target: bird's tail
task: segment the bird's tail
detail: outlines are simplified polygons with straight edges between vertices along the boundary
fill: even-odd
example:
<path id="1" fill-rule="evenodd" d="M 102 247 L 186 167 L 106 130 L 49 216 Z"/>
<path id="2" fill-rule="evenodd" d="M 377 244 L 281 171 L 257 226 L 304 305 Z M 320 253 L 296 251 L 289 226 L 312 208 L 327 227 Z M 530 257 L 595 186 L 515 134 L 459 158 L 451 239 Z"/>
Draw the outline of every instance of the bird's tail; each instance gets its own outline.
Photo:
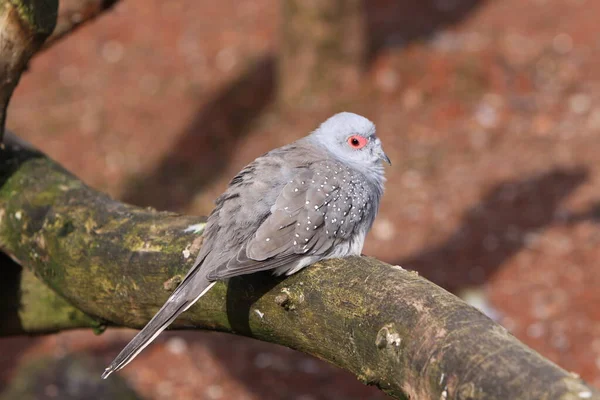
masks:
<path id="1" fill-rule="evenodd" d="M 215 282 L 209 282 L 205 276 L 200 276 L 197 274 L 189 274 L 162 307 L 141 331 L 133 338 L 106 369 L 102 375 L 104 380 L 113 372 L 120 370 L 131 361 L 163 331 L 182 313 L 189 308 L 213 286 Z M 195 297 L 194 293 L 199 293 Z"/>

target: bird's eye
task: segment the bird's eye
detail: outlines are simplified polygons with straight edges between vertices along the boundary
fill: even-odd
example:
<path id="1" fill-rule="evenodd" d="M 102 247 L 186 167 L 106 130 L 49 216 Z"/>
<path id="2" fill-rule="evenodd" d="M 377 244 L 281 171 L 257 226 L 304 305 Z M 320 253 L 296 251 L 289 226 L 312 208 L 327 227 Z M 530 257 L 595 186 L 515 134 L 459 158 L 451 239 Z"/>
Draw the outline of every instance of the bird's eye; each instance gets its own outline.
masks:
<path id="1" fill-rule="evenodd" d="M 360 149 L 364 147 L 367 143 L 367 139 L 359 135 L 354 135 L 350 137 L 349 137 L 347 141 L 347 142 L 352 148 L 356 149 Z"/>

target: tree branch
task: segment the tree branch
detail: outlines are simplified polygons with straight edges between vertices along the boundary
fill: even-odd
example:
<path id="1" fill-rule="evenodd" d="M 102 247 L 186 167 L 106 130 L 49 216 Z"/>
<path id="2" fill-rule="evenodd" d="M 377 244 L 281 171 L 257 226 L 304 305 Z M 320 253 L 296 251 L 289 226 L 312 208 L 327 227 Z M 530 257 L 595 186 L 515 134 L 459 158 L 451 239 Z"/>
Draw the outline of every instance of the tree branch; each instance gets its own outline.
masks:
<path id="1" fill-rule="evenodd" d="M 77 28 L 84 23 L 95 18 L 99 15 L 113 6 L 119 0 L 67 0 L 61 1 L 60 14 L 58 8 L 58 0 L 0 0 L 0 144 L 2 143 L 5 129 L 7 109 L 13 92 L 17 85 L 31 58 L 43 45 L 47 48 L 63 37 Z"/>
<path id="2" fill-rule="evenodd" d="M 58 6 L 58 0 L 0 0 L 0 143 L 2 143 L 6 119 L 6 114 L 9 102 L 13 92 L 19 81 L 20 77 L 32 55 L 37 51 L 44 41 L 52 32 L 55 26 Z"/>
<path id="3" fill-rule="evenodd" d="M 519 342 L 503 328 L 454 296 L 412 272 L 365 257 L 320 263 L 286 279 L 279 279 L 266 274 L 256 274 L 218 284 L 199 302 L 174 323 L 174 328 L 207 329 L 231 332 L 290 347 L 326 360 L 354 373 L 364 383 L 376 385 L 397 399 L 561 399 L 600 398 L 597 391 Z M 20 304 L 21 325 L 16 329 L 0 325 L 0 334 L 23 332 L 36 333 L 68 328 L 97 326 L 103 323 L 138 328 L 143 326 L 162 304 L 192 263 L 201 244 L 201 235 L 193 229 L 202 219 L 134 207 L 117 202 L 91 189 L 43 155 L 25 149 L 10 140 L 0 154 L 0 247 L 35 273 L 23 272 L 19 283 L 24 290 L 1 290 L 2 304 Z M 25 321 L 41 313 L 48 316 L 34 325 Z"/>
<path id="4" fill-rule="evenodd" d="M 63 330 L 86 327 L 100 331 L 105 327 L 104 323 L 91 317 L 74 307 L 63 298 L 45 285 L 29 270 L 23 269 L 15 263 L 3 258 L 0 252 L 0 320 L 2 324 L 0 335 L 36 334 L 57 332 Z"/>

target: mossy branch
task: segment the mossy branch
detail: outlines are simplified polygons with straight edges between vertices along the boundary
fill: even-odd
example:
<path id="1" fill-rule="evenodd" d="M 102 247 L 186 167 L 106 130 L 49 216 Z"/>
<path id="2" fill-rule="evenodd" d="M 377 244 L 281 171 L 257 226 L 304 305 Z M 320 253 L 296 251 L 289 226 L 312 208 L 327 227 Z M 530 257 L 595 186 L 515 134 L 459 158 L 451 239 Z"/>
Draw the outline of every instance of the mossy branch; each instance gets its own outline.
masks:
<path id="1" fill-rule="evenodd" d="M 294 348 L 328 361 L 355 374 L 363 383 L 375 385 L 397 399 L 600 399 L 597 391 L 522 344 L 504 329 L 461 300 L 412 272 L 366 257 L 322 262 L 284 280 L 267 274 L 256 274 L 218 284 L 193 307 L 174 323 L 174 328 L 209 329 L 235 333 Z M 117 202 L 91 189 L 46 157 L 9 142 L 0 155 L 0 247 L 28 269 L 21 271 L 2 264 L 5 286 L 0 293 L 0 304 L 14 305 L 0 308 L 4 319 L 14 323 L 0 325 L 0 334 L 35 333 L 80 327 L 100 327 L 105 324 L 138 328 L 144 325 L 163 303 L 180 278 L 192 264 L 202 239 L 195 227 L 202 227 L 202 218 L 185 216 L 134 207 Z"/>

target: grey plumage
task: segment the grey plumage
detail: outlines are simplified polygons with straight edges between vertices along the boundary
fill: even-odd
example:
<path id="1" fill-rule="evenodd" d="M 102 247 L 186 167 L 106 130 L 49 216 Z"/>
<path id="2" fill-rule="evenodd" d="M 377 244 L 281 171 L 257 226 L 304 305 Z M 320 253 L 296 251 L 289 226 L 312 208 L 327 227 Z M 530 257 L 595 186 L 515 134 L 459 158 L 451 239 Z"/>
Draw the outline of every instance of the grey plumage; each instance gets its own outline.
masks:
<path id="1" fill-rule="evenodd" d="M 363 247 L 365 236 L 371 227 L 377 213 L 384 183 L 382 160 L 389 162 L 375 133 L 375 126 L 366 118 L 350 113 L 339 113 L 330 118 L 311 134 L 293 143 L 271 151 L 248 165 L 231 181 L 228 188 L 216 201 L 216 206 L 207 221 L 203 246 L 193 266 L 176 290 L 153 318 L 123 350 L 105 371 L 103 378 L 125 366 L 179 315 L 190 307 L 219 280 L 263 270 L 271 270 L 277 275 L 294 273 L 306 266 L 323 259 L 359 255 Z"/>

